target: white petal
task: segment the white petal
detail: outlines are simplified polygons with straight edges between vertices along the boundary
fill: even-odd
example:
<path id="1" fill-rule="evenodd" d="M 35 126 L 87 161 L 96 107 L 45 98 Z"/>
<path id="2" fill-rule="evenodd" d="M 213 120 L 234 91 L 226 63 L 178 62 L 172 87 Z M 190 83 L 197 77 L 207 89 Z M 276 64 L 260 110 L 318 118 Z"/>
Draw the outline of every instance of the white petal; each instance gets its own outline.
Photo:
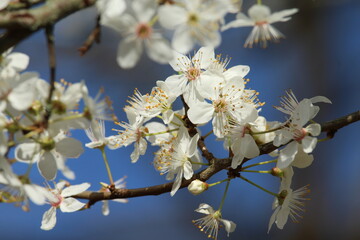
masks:
<path id="1" fill-rule="evenodd" d="M 132 7 L 137 17 L 140 22 L 146 22 L 150 21 L 152 17 L 155 13 L 157 3 L 153 0 L 133 0 L 132 3 Z"/>
<path id="2" fill-rule="evenodd" d="M 176 29 L 173 35 L 172 43 L 172 47 L 177 51 L 185 54 L 189 52 L 193 47 L 195 45 L 195 41 L 191 35 L 190 30 L 189 32 L 188 26 L 184 25 L 182 25 Z"/>
<path id="3" fill-rule="evenodd" d="M 302 144 L 303 149 L 305 153 L 311 153 L 314 149 L 316 146 L 317 142 L 317 138 L 308 136 L 305 136 L 302 140 L 301 142 Z"/>
<path id="4" fill-rule="evenodd" d="M 196 60 L 196 61 L 200 60 L 200 68 L 203 69 L 207 69 L 212 62 L 214 61 L 215 57 L 214 48 L 210 46 L 206 47 L 201 47 L 197 52 L 192 59 L 192 61 Z"/>
<path id="5" fill-rule="evenodd" d="M 294 8 L 292 9 L 288 9 L 273 13 L 268 19 L 268 21 L 270 24 L 276 22 L 283 22 L 287 21 L 291 19 L 289 16 L 294 14 L 298 12 L 298 9 Z"/>
<path id="6" fill-rule="evenodd" d="M 109 204 L 107 200 L 103 201 L 101 202 L 103 202 L 102 209 L 102 213 L 104 216 L 108 216 L 110 212 L 109 208 Z"/>
<path id="7" fill-rule="evenodd" d="M 208 215 L 211 214 L 215 213 L 214 212 L 213 208 L 210 205 L 203 203 L 199 205 L 198 209 L 194 210 L 197 212 Z"/>
<path id="8" fill-rule="evenodd" d="M 163 5 L 158 9 L 159 23 L 165 28 L 170 29 L 174 29 L 179 25 L 186 22 L 187 14 L 186 10 L 183 8 L 178 6 L 172 5 Z"/>
<path id="9" fill-rule="evenodd" d="M 10 61 L 9 66 L 13 68 L 18 72 L 22 71 L 26 69 L 29 63 L 29 56 L 25 54 L 16 52 L 14 52 L 7 56 L 6 59 Z M 1 6 L 0 8 L 1 10 Z"/>
<path id="10" fill-rule="evenodd" d="M 240 18 L 230 22 L 224 25 L 221 29 L 221 31 L 223 31 L 227 30 L 231 28 L 235 28 L 249 26 L 253 26 L 254 24 L 254 23 L 251 19 L 247 18 L 244 14 L 244 18 Z"/>
<path id="11" fill-rule="evenodd" d="M 293 161 L 298 151 L 298 143 L 294 141 L 285 146 L 285 148 L 280 151 L 280 154 L 278 159 L 277 166 L 278 168 L 283 169 L 289 166 Z"/>
<path id="12" fill-rule="evenodd" d="M 196 153 L 197 149 L 197 143 L 200 137 L 198 133 L 192 137 L 188 145 L 187 154 L 188 152 L 188 157 L 191 157 Z"/>
<path id="13" fill-rule="evenodd" d="M 172 51 L 172 50 L 168 41 L 164 38 L 160 36 L 156 37 L 154 37 L 145 42 L 147 48 L 146 49 L 148 56 L 153 60 L 159 63 L 160 63 L 164 64 L 169 62 L 173 58 Z"/>
<path id="14" fill-rule="evenodd" d="M 56 209 L 55 207 L 51 207 L 50 209 L 43 214 L 43 216 L 41 224 L 41 229 L 44 230 L 51 230 L 56 224 Z"/>
<path id="15" fill-rule="evenodd" d="M 188 161 L 187 160 L 184 164 L 184 177 L 187 181 L 188 180 L 192 177 L 194 172 L 193 173 L 192 164 Z"/>
<path id="16" fill-rule="evenodd" d="M 65 198 L 60 205 L 60 210 L 63 212 L 72 212 L 76 211 L 80 209 L 86 205 L 85 203 L 82 203 L 76 199 L 71 197 L 67 198 Z"/>
<path id="17" fill-rule="evenodd" d="M 38 205 L 42 205 L 46 203 L 46 198 L 44 194 L 45 189 L 39 186 L 32 184 L 25 184 L 24 187 L 25 192 L 32 202 Z"/>
<path id="18" fill-rule="evenodd" d="M 220 220 L 224 225 L 225 229 L 228 234 L 229 237 L 229 233 L 233 232 L 233 230 L 234 232 L 236 228 L 236 224 L 234 222 L 227 220 L 223 219 L 220 219 Z"/>
<path id="19" fill-rule="evenodd" d="M 50 181 L 51 180 L 55 179 L 57 172 L 57 167 L 55 159 L 52 153 L 46 151 L 41 157 L 39 161 L 38 162 L 38 167 L 41 174 L 44 178 Z"/>
<path id="20" fill-rule="evenodd" d="M 289 216 L 290 210 L 290 208 L 288 207 L 282 206 L 277 215 L 275 223 L 276 223 L 276 224 L 279 229 L 283 229 L 283 228 L 287 221 Z"/>
<path id="21" fill-rule="evenodd" d="M 188 116 L 191 122 L 195 124 L 202 124 L 206 123 L 211 120 L 212 116 L 213 118 L 214 109 L 212 105 L 208 103 L 204 102 L 200 102 L 197 104 L 189 107 Z"/>
<path id="22" fill-rule="evenodd" d="M 171 196 L 174 196 L 177 191 L 180 187 L 182 182 L 183 173 L 183 169 L 181 168 L 177 174 L 176 178 L 173 184 L 172 189 L 170 193 Z"/>
<path id="23" fill-rule="evenodd" d="M 314 159 L 313 155 L 305 153 L 302 148 L 302 146 L 299 146 L 299 149 L 297 154 L 296 155 L 294 161 L 290 164 L 293 166 L 299 168 L 305 168 L 311 165 Z"/>
<path id="24" fill-rule="evenodd" d="M 90 184 L 88 183 L 81 183 L 83 184 L 73 185 L 68 187 L 63 190 L 61 194 L 62 197 L 67 197 L 75 195 L 85 191 L 90 187 Z"/>
<path id="25" fill-rule="evenodd" d="M 331 104 L 332 102 L 327 98 L 323 96 L 317 96 L 312 98 L 309 100 L 313 103 L 315 103 L 322 102 Z"/>
<path id="26" fill-rule="evenodd" d="M 56 143 L 55 148 L 57 152 L 64 156 L 68 158 L 77 158 L 81 155 L 84 150 L 81 142 L 73 138 L 69 138 L 67 137 L 63 139 Z"/>
<path id="27" fill-rule="evenodd" d="M 311 124 L 306 127 L 307 132 L 311 134 L 311 136 L 316 136 L 320 135 L 321 131 L 321 125 L 319 124 Z"/>
<path id="28" fill-rule="evenodd" d="M 247 134 L 246 133 L 241 143 L 241 151 L 247 159 L 248 158 L 254 158 L 260 155 L 260 151 L 255 141 L 251 135 Z"/>
<path id="29" fill-rule="evenodd" d="M 29 163 L 34 157 L 36 153 L 40 152 L 40 145 L 37 143 L 22 143 L 17 146 L 15 150 L 15 157 L 17 161 Z"/>
<path id="30" fill-rule="evenodd" d="M 271 216 L 270 221 L 269 219 L 268 232 L 268 234 L 273 224 L 274 223 L 279 210 L 281 209 L 278 208 L 277 207 Z"/>
<path id="31" fill-rule="evenodd" d="M 135 66 L 139 60 L 142 52 L 142 47 L 141 42 L 140 40 L 136 40 L 132 38 L 128 37 L 128 38 L 123 39 L 118 48 L 117 61 L 119 65 L 123 68 L 131 68 Z"/>
<path id="32" fill-rule="evenodd" d="M 243 78 L 249 73 L 250 69 L 250 67 L 245 65 L 238 65 L 233 67 L 232 67 L 228 69 L 228 70 L 224 72 L 224 76 L 226 81 L 230 81 L 234 79 L 237 81 L 239 81 L 243 82 Z"/>
<path id="33" fill-rule="evenodd" d="M 25 81 L 20 84 L 15 88 L 12 90 L 8 97 L 9 102 L 11 103 L 12 107 L 16 109 L 16 110 L 23 111 L 30 107 L 35 97 L 35 83 L 36 79 L 30 79 Z"/>

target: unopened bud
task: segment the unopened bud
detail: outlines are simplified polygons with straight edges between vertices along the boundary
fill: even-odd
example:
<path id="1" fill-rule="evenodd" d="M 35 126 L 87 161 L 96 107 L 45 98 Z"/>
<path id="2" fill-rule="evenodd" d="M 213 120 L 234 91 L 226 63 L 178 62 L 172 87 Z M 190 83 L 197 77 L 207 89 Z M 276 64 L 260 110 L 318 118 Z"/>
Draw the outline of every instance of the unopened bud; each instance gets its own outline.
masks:
<path id="1" fill-rule="evenodd" d="M 207 183 L 197 179 L 193 181 L 192 181 L 188 187 L 189 192 L 193 194 L 194 195 L 198 195 L 207 190 L 209 185 Z"/>
<path id="2" fill-rule="evenodd" d="M 271 169 L 271 174 L 274 176 L 279 177 L 283 177 L 284 175 L 284 171 L 277 167 L 275 167 Z"/>

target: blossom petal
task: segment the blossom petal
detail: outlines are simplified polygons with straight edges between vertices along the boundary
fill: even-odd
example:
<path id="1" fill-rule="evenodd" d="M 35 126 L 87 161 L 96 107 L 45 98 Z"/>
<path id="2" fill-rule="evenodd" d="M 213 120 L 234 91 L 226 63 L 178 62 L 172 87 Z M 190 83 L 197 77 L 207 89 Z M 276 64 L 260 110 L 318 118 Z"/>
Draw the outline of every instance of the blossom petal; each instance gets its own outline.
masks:
<path id="1" fill-rule="evenodd" d="M 37 143 L 22 143 L 17 146 L 15 150 L 15 157 L 17 161 L 29 163 L 34 157 L 34 155 L 40 151 L 40 145 Z"/>
<path id="2" fill-rule="evenodd" d="M 187 26 L 185 25 L 183 26 L 181 26 L 176 29 L 173 35 L 172 43 L 172 47 L 177 51 L 185 54 L 186 53 L 187 53 L 192 49 L 195 44 L 195 41 L 191 35 L 191 34 Z"/>
<path id="3" fill-rule="evenodd" d="M 56 143 L 55 147 L 57 152 L 64 156 L 68 158 L 77 158 L 81 155 L 84 150 L 81 142 L 73 138 L 69 138 L 67 137 L 63 139 Z"/>
<path id="4" fill-rule="evenodd" d="M 129 37 L 124 39 L 123 39 L 118 48 L 117 61 L 119 65 L 123 68 L 131 68 L 135 66 L 139 60 L 142 52 L 142 48 L 141 41 L 134 40 L 134 39 Z"/>
<path id="5" fill-rule="evenodd" d="M 69 198 L 65 198 L 60 205 L 60 210 L 63 212 L 72 212 L 77 211 L 86 205 L 86 204 L 81 202 L 74 198 L 70 197 Z"/>
<path id="6" fill-rule="evenodd" d="M 172 5 L 163 5 L 158 9 L 159 23 L 165 28 L 170 29 L 174 29 L 179 25 L 186 22 L 187 14 L 186 10 L 183 8 L 178 6 Z"/>
<path id="7" fill-rule="evenodd" d="M 176 192 L 177 192 L 181 185 L 182 181 L 183 174 L 183 170 L 181 167 L 180 170 L 178 172 L 172 187 L 172 189 L 170 193 L 171 196 L 174 196 Z"/>
<path id="8" fill-rule="evenodd" d="M 138 1 L 140 0 L 135 0 L 133 1 L 132 2 L 132 7 L 137 17 L 140 22 L 149 22 L 154 15 L 156 10 L 156 5 L 157 5 L 156 1 L 150 0 L 144 0 Z"/>
<path id="9" fill-rule="evenodd" d="M 302 146 L 299 146 L 299 148 L 298 152 L 295 157 L 293 163 L 292 161 L 291 165 L 298 168 L 305 168 L 311 165 L 314 159 L 313 155 L 305 153 L 302 148 Z"/>
<path id="10" fill-rule="evenodd" d="M 75 195 L 85 191 L 90 187 L 90 184 L 88 183 L 81 183 L 83 184 L 73 185 L 68 187 L 63 190 L 61 194 L 62 197 L 67 197 Z"/>
<path id="11" fill-rule="evenodd" d="M 155 61 L 163 64 L 167 63 L 173 58 L 172 51 L 172 50 L 169 43 L 166 39 L 161 36 L 157 36 L 159 37 L 153 37 L 147 41 L 145 41 L 146 47 L 146 51 L 149 57 L 150 58 Z"/>
<path id="12" fill-rule="evenodd" d="M 38 162 L 38 167 L 41 175 L 46 179 L 50 181 L 51 180 L 55 179 L 57 172 L 57 165 L 54 157 L 52 153 L 46 151 L 40 158 L 40 159 Z"/>
<path id="13" fill-rule="evenodd" d="M 223 223 L 228 236 L 230 235 L 228 234 L 232 232 L 235 231 L 236 227 L 236 225 L 233 221 L 222 219 L 219 220 Z"/>
<path id="14" fill-rule="evenodd" d="M 188 180 L 192 177 L 194 172 L 193 173 L 192 164 L 189 162 L 191 161 L 186 161 L 184 164 L 183 169 L 184 167 L 184 177 L 187 181 Z"/>
<path id="15" fill-rule="evenodd" d="M 9 61 L 11 62 L 8 64 L 18 72 L 22 71 L 26 69 L 29 63 L 29 56 L 25 54 L 16 52 L 14 52 L 12 53 L 5 58 Z M 1 6 L 0 8 L 1 10 Z"/>
<path id="16" fill-rule="evenodd" d="M 317 96 L 312 98 L 309 100 L 313 103 L 316 103 L 320 102 L 332 104 L 331 100 L 330 100 L 327 98 L 323 96 Z"/>
<path id="17" fill-rule="evenodd" d="M 43 192 L 46 191 L 46 190 L 39 186 L 32 184 L 25 184 L 24 186 L 24 190 L 26 194 L 30 199 L 32 202 L 38 205 L 42 205 L 46 203 L 46 198 Z"/>
<path id="18" fill-rule="evenodd" d="M 56 224 L 56 209 L 55 207 L 51 207 L 50 209 L 43 214 L 42 222 L 41 223 L 41 227 L 39 227 L 43 230 L 51 230 Z"/>
<path id="19" fill-rule="evenodd" d="M 208 103 L 204 102 L 199 102 L 195 105 L 190 106 L 188 113 L 188 116 L 191 122 L 195 124 L 202 124 L 206 123 L 211 120 L 212 116 L 213 118 L 214 109 L 212 105 Z"/>
<path id="20" fill-rule="evenodd" d="M 312 135 L 310 136 L 316 136 L 320 135 L 321 131 L 321 125 L 319 124 L 311 124 L 306 127 L 306 131 Z"/>
<path id="21" fill-rule="evenodd" d="M 280 151 L 280 154 L 278 159 L 277 166 L 278 168 L 283 169 L 289 166 L 293 161 L 298 151 L 298 143 L 294 141 L 292 142 L 290 142 L 285 148 Z"/>
<path id="22" fill-rule="evenodd" d="M 302 139 L 301 143 L 302 142 L 303 149 L 305 153 L 311 153 L 313 151 L 317 144 L 317 138 L 308 136 L 306 136 Z"/>
<path id="23" fill-rule="evenodd" d="M 108 216 L 110 212 L 109 208 L 109 204 L 107 200 L 103 201 L 101 202 L 103 202 L 102 209 L 102 213 L 104 216 Z"/>

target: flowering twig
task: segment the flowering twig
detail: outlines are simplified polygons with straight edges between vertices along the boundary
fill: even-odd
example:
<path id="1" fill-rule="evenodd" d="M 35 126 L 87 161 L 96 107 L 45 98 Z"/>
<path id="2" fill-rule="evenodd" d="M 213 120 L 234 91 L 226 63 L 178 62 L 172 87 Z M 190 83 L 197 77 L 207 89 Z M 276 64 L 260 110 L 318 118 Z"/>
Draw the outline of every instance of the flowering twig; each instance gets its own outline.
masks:
<path id="1" fill-rule="evenodd" d="M 90 200 L 91 205 L 98 201 L 105 200 L 120 198 L 129 198 L 145 196 L 152 195 L 159 195 L 165 193 L 170 192 L 172 188 L 173 182 L 164 184 L 158 185 L 142 188 L 132 189 L 116 189 L 112 192 L 95 192 L 87 191 L 74 196 L 75 198 L 86 199 Z M 202 171 L 194 175 L 191 179 L 187 180 L 183 179 L 182 183 L 180 187 L 181 188 L 187 187 L 193 180 L 198 179 L 202 181 L 205 181 L 209 179 L 215 174 L 220 171 L 228 168 L 231 164 L 231 158 L 219 159 L 214 158 L 211 165 Z M 352 113 L 338 119 L 321 124 L 323 132 L 335 132 L 339 129 L 350 124 L 360 120 L 360 111 Z M 272 142 L 259 146 L 260 150 L 260 155 L 269 153 L 273 151 L 278 148 L 274 146 Z M 244 163 L 245 162 L 251 159 L 244 159 Z M 239 172 L 242 167 L 239 166 Z"/>

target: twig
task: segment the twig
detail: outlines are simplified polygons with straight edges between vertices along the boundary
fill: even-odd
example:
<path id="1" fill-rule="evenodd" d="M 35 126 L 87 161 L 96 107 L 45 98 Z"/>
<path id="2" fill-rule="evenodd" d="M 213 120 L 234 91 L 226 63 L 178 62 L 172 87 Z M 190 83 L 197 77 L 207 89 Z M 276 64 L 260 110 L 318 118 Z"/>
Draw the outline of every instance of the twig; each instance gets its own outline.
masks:
<path id="1" fill-rule="evenodd" d="M 83 56 L 92 46 L 94 42 L 98 43 L 99 45 L 100 41 L 101 31 L 100 19 L 100 15 L 99 15 L 96 20 L 96 24 L 94 28 L 86 40 L 83 44 L 78 50 L 79 51 L 81 56 Z"/>
<path id="2" fill-rule="evenodd" d="M 47 42 L 49 58 L 50 76 L 50 85 L 49 94 L 47 100 L 47 107 L 44 118 L 44 124 L 45 128 L 47 127 L 49 119 L 51 115 L 51 102 L 54 90 L 55 90 L 56 70 L 56 60 L 55 49 L 54 38 L 53 29 L 54 31 L 53 25 L 52 25 L 45 27 L 45 31 Z"/>
<path id="3" fill-rule="evenodd" d="M 82 199 L 86 199 L 90 200 L 88 205 L 90 206 L 98 201 L 105 200 L 120 198 L 130 198 L 144 196 L 155 195 L 159 195 L 168 192 L 170 192 L 173 184 L 173 182 L 164 184 L 158 185 L 142 188 L 132 189 L 116 189 L 112 192 L 96 192 L 86 191 L 77 195 L 73 196 L 73 197 Z M 204 181 L 208 180 L 212 176 L 221 170 L 229 168 L 231 164 L 231 158 L 227 158 L 223 159 L 213 159 L 212 164 L 208 167 L 199 173 L 195 174 L 190 180 L 183 179 L 180 189 L 186 187 L 190 184 L 192 180 L 198 179 Z M 352 113 L 338 119 L 321 124 L 322 128 L 322 132 L 333 132 L 343 127 L 356 122 L 360 120 L 360 111 Z M 260 155 L 269 153 L 278 148 L 274 146 L 272 142 L 259 146 L 260 150 Z M 246 159 L 243 161 L 247 161 L 250 159 Z"/>
<path id="4" fill-rule="evenodd" d="M 8 30 L 0 38 L 0 54 L 17 44 L 41 29 L 54 24 L 67 16 L 80 10 L 86 8 L 95 4 L 96 0 L 48 0 L 43 5 L 36 8 L 0 13 L 0 28 Z"/>

